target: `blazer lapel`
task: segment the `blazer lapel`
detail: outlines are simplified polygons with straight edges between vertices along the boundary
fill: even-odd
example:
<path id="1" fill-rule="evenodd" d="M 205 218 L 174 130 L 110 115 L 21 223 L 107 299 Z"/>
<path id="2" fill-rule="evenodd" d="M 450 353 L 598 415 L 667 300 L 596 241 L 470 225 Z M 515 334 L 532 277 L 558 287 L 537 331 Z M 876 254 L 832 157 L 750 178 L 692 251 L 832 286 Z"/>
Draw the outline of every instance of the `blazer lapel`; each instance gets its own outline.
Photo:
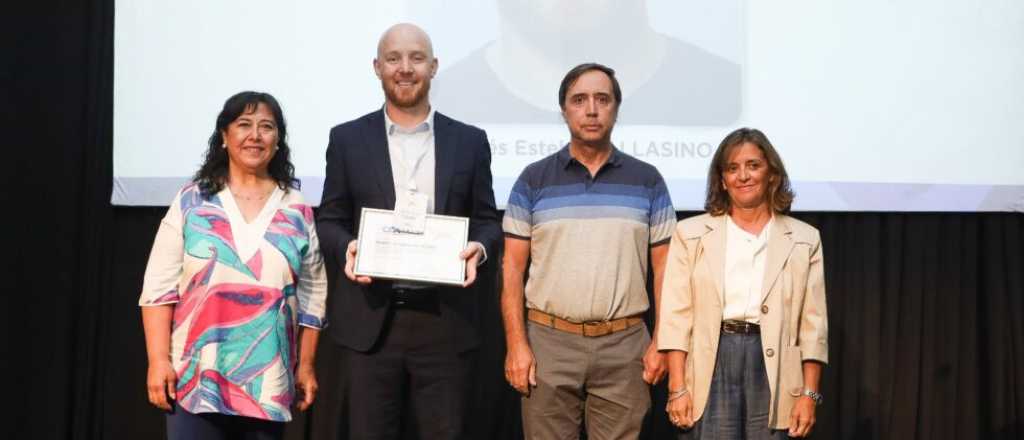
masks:
<path id="1" fill-rule="evenodd" d="M 725 258 L 725 215 L 708 217 L 706 225 L 710 230 L 701 240 L 701 244 L 704 252 L 707 257 L 703 261 L 712 275 L 717 292 L 720 306 L 724 306 L 724 292 L 723 287 Z"/>
<path id="2" fill-rule="evenodd" d="M 442 114 L 435 112 L 434 117 L 435 173 L 435 181 L 434 214 L 446 214 L 446 205 L 456 160 L 458 160 L 457 151 L 457 135 L 451 127 L 452 121 Z"/>
<path id="3" fill-rule="evenodd" d="M 763 278 L 761 300 L 764 301 L 784 267 L 792 251 L 794 244 L 792 237 L 792 231 L 789 226 L 787 221 L 787 217 L 783 215 L 776 215 L 769 237 L 767 248 L 768 253 L 765 265 L 764 280 Z"/>
<path id="4" fill-rule="evenodd" d="M 382 110 L 375 113 L 368 119 L 366 124 L 363 128 L 363 135 L 365 142 L 365 146 L 370 162 L 369 166 L 373 169 L 380 194 L 384 194 L 387 209 L 393 209 L 395 204 L 395 195 L 394 180 L 390 161 L 388 139 L 387 141 L 385 121 Z"/>

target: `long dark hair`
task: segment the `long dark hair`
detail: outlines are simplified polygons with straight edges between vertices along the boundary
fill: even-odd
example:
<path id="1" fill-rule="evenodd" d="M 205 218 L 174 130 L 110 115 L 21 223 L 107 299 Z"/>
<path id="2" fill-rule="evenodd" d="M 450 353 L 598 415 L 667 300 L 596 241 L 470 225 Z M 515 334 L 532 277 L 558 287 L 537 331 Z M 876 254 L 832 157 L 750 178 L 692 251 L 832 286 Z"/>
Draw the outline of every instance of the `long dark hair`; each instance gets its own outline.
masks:
<path id="1" fill-rule="evenodd" d="M 706 201 L 705 210 L 712 215 L 718 215 L 727 214 L 731 206 L 731 200 L 727 191 L 722 187 L 723 175 L 730 152 L 735 148 L 745 143 L 750 143 L 757 146 L 763 153 L 767 162 L 771 179 L 768 186 L 767 195 L 769 205 L 774 213 L 785 214 L 789 212 L 795 195 L 792 190 L 789 178 L 781 158 L 764 133 L 754 128 L 740 128 L 727 135 L 720 144 L 713 157 L 708 173 Z"/>
<path id="2" fill-rule="evenodd" d="M 268 172 L 280 189 L 299 188 L 301 183 L 294 177 L 294 167 L 290 160 L 290 149 L 287 142 L 287 128 L 282 109 L 276 99 L 268 93 L 244 91 L 229 97 L 217 117 L 215 128 L 209 139 L 204 161 L 192 179 L 198 186 L 203 196 L 208 197 L 222 190 L 227 181 L 229 161 L 228 152 L 222 147 L 224 141 L 222 132 L 227 130 L 228 125 L 241 115 L 255 112 L 257 107 L 261 103 L 266 105 L 273 115 L 278 129 L 278 149 L 268 165 Z"/>

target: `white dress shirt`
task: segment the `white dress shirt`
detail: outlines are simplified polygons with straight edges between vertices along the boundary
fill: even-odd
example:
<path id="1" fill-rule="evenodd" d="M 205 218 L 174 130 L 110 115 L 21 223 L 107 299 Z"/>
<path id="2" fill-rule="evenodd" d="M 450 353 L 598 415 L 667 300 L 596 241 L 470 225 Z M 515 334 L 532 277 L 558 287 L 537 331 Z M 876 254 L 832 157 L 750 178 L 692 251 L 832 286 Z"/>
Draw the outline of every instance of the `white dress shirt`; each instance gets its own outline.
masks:
<path id="1" fill-rule="evenodd" d="M 724 285 L 724 297 L 723 320 L 736 320 L 754 323 L 759 323 L 761 296 L 767 253 L 767 244 L 774 217 L 764 226 L 759 235 L 752 234 L 742 229 L 732 221 L 731 216 L 727 216 Z"/>
<path id="2" fill-rule="evenodd" d="M 435 166 L 436 160 L 434 126 L 435 112 L 432 107 L 425 119 L 410 129 L 403 128 L 390 119 L 385 106 L 384 113 L 386 133 L 396 198 L 412 189 L 427 196 L 427 214 L 435 214 Z M 394 285 L 403 288 L 420 288 L 428 285 L 420 283 L 408 283 L 402 282 Z M 481 253 L 477 266 L 482 265 L 487 259 L 486 249 L 478 243 Z"/>
<path id="3" fill-rule="evenodd" d="M 432 108 L 426 118 L 411 129 L 406 129 L 394 123 L 384 111 L 386 133 L 396 197 L 400 197 L 411 188 L 428 196 L 427 213 L 434 213 L 435 181 L 435 156 L 434 117 L 435 113 Z"/>

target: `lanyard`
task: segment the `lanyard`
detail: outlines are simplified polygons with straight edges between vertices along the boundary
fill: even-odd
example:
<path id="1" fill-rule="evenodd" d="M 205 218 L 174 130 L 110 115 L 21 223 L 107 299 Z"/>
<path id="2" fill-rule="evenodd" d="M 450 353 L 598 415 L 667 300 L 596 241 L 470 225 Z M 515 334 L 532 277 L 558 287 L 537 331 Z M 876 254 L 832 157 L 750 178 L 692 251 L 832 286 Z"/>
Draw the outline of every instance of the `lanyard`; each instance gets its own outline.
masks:
<path id="1" fill-rule="evenodd" d="M 415 180 L 415 176 L 420 166 L 428 151 L 428 144 L 431 139 L 432 135 L 428 130 L 420 146 L 419 153 L 413 160 L 411 169 L 409 168 L 408 163 L 405 158 L 407 143 L 403 141 L 401 146 L 396 149 L 396 154 L 403 177 L 405 177 L 407 181 L 406 187 L 411 191 L 416 192 L 418 188 Z M 403 134 L 405 137 L 409 134 Z"/>

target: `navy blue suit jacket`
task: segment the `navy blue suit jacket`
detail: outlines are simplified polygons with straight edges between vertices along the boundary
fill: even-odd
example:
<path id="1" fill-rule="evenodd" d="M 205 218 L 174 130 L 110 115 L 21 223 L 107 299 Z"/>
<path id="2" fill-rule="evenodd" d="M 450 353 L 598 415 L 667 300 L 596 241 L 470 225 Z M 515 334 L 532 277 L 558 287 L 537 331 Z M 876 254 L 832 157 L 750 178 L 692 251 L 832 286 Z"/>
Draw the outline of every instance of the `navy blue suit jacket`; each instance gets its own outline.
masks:
<path id="1" fill-rule="evenodd" d="M 328 302 L 328 332 L 337 343 L 357 351 L 369 351 L 378 343 L 391 303 L 391 282 L 377 279 L 369 286 L 361 286 L 349 280 L 343 273 L 348 242 L 356 238 L 362 208 L 394 209 L 395 191 L 382 109 L 356 119 L 339 125 L 331 130 L 327 155 L 326 177 L 317 222 L 317 230 L 327 269 L 329 287 Z M 435 151 L 435 214 L 469 217 L 469 240 L 483 243 L 489 258 L 484 265 L 493 265 L 500 256 L 501 227 L 494 200 L 490 167 L 491 151 L 484 130 L 457 121 L 435 112 L 434 129 Z M 493 282 L 478 281 L 468 288 L 444 286 L 440 288 L 440 313 L 451 334 L 452 348 L 461 351 L 473 348 L 479 343 L 478 295 L 493 294 Z"/>

